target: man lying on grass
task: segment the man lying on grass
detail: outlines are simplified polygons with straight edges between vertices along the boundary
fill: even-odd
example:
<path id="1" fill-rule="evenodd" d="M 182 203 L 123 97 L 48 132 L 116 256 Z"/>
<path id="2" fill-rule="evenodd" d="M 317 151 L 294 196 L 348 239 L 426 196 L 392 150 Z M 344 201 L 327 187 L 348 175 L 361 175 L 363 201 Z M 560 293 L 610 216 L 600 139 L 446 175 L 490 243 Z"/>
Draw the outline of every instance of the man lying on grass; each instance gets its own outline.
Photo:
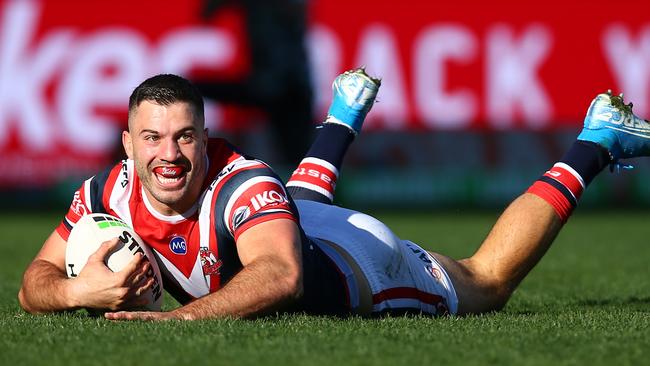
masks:
<path id="1" fill-rule="evenodd" d="M 385 225 L 370 216 L 333 205 L 334 189 L 344 154 L 361 129 L 365 116 L 373 105 L 380 83 L 360 69 L 340 74 L 333 83 L 333 102 L 312 147 L 285 187 L 266 164 L 239 153 L 222 139 L 209 139 L 205 128 L 202 97 L 188 81 L 175 75 L 156 75 L 135 88 L 129 102 L 129 129 L 122 134 L 122 143 L 129 158 L 85 181 L 74 196 L 70 210 L 26 270 L 19 296 L 21 306 L 30 313 L 44 313 L 83 308 L 106 310 L 105 318 L 116 320 L 203 319 L 225 317 L 252 317 L 279 311 L 299 311 L 313 314 L 358 315 L 369 316 L 383 313 L 474 314 L 501 309 L 521 281 L 540 260 L 575 207 L 583 190 L 605 166 L 618 163 L 618 159 L 650 155 L 650 124 L 635 116 L 619 95 L 601 94 L 594 99 L 585 119 L 584 130 L 562 159 L 505 210 L 484 242 L 470 258 L 455 260 L 437 253 L 427 252 L 416 244 L 396 237 Z M 145 275 L 150 265 L 136 257 L 122 272 L 108 272 L 103 259 L 119 244 L 117 240 L 105 242 L 75 278 L 65 277 L 65 251 L 68 235 L 81 216 L 91 213 L 105 213 L 117 216 L 133 227 L 155 254 L 163 274 L 164 288 L 184 305 L 169 312 L 124 311 L 144 304 L 141 294 L 152 286 L 153 280 Z M 188 245 L 185 253 L 172 252 L 170 240 L 180 235 Z"/>

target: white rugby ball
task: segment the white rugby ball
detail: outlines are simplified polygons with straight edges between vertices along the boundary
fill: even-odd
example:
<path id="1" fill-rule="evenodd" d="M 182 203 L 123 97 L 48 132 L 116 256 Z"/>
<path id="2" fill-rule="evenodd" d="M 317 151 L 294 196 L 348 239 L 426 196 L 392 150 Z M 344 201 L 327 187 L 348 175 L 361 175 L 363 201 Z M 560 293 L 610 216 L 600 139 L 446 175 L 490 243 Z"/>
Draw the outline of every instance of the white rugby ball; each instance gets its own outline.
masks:
<path id="1" fill-rule="evenodd" d="M 106 264 L 112 271 L 117 272 L 124 268 L 132 259 L 139 252 L 144 253 L 144 260 L 150 261 L 150 269 L 146 275 L 154 277 L 154 282 L 151 288 L 143 295 L 150 301 L 141 309 L 153 311 L 160 311 L 163 299 L 162 293 L 163 289 L 162 279 L 158 265 L 153 254 L 131 227 L 119 218 L 106 214 L 90 214 L 82 217 L 73 228 L 68 238 L 65 257 L 66 271 L 69 278 L 76 277 L 81 271 L 87 262 L 89 256 L 96 252 L 100 245 L 104 242 L 118 237 L 121 245 L 112 253 L 108 257 Z"/>

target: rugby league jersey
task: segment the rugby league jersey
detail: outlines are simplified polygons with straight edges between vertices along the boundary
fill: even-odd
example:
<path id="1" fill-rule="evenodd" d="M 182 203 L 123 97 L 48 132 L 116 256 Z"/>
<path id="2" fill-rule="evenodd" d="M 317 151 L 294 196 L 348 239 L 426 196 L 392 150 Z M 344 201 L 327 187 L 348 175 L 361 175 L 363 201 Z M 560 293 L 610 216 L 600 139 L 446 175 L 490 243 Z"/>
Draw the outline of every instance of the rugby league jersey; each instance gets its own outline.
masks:
<path id="1" fill-rule="evenodd" d="M 157 212 L 148 201 L 132 160 L 125 160 L 86 180 L 75 193 L 70 207 L 65 217 L 56 230 L 65 241 L 75 224 L 82 216 L 91 213 L 105 213 L 119 217 L 130 225 L 153 251 L 162 273 L 164 288 L 182 304 L 220 289 L 242 268 L 236 249 L 236 239 L 246 230 L 260 223 L 274 219 L 285 218 L 298 223 L 298 212 L 283 184 L 273 171 L 263 162 L 241 155 L 223 139 L 210 139 L 207 156 L 209 165 L 201 197 L 189 211 L 181 215 L 165 216 Z M 307 310 L 320 313 L 339 313 L 347 310 L 347 291 L 339 270 L 332 260 L 307 238 L 301 230 L 305 293 L 296 310 Z"/>

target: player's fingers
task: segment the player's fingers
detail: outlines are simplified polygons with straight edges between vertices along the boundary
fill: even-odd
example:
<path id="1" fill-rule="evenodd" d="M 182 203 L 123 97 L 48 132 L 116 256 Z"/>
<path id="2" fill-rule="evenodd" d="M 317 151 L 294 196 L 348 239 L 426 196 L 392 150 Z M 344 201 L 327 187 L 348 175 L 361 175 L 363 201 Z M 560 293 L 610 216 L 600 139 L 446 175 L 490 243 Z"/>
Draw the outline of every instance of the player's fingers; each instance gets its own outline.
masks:
<path id="1" fill-rule="evenodd" d="M 116 250 L 121 243 L 118 238 L 113 238 L 113 239 L 105 241 L 101 244 L 97 250 L 90 257 L 89 255 L 88 261 L 105 261 L 109 254 Z"/>
<path id="2" fill-rule="evenodd" d="M 153 284 L 154 278 L 145 274 L 141 274 L 143 275 L 138 275 L 130 285 L 130 293 L 136 295 L 134 296 L 139 296 L 149 289 Z"/>
<path id="3" fill-rule="evenodd" d="M 135 286 L 147 279 L 147 274 L 149 271 L 151 264 L 147 261 L 141 260 L 136 268 L 126 279 L 125 284 L 131 287 Z"/>
<path id="4" fill-rule="evenodd" d="M 153 285 L 154 279 L 152 278 L 145 278 L 145 279 L 131 289 L 132 294 L 138 297 L 142 295 Z"/>
<path id="5" fill-rule="evenodd" d="M 112 320 L 135 320 L 158 321 L 163 321 L 175 319 L 182 319 L 178 316 L 170 312 L 156 312 L 144 311 L 126 312 L 122 311 L 122 312 L 105 313 L 105 318 Z"/>
<path id="6" fill-rule="evenodd" d="M 125 304 L 125 308 L 131 308 L 140 307 L 148 304 L 150 300 L 150 296 L 147 296 L 147 291 L 153 286 L 154 280 L 153 278 L 149 278 L 137 287 L 133 288 L 129 290 L 129 297 Z"/>
<path id="7" fill-rule="evenodd" d="M 113 320 L 127 320 L 129 312 L 123 311 L 120 311 L 116 312 L 106 312 L 104 315 L 106 319 Z"/>
<path id="8" fill-rule="evenodd" d="M 123 283 L 127 284 L 129 279 L 136 272 L 142 259 L 144 255 L 141 253 L 136 253 L 132 259 L 117 273 L 121 276 L 124 282 Z"/>
<path id="9" fill-rule="evenodd" d="M 151 288 L 154 282 L 154 278 L 149 278 L 139 287 L 136 291 L 136 295 L 139 296 L 143 295 L 143 294 Z"/>
<path id="10" fill-rule="evenodd" d="M 111 320 L 156 320 L 156 313 L 144 312 L 126 312 L 123 311 L 119 312 L 105 313 L 105 318 Z"/>

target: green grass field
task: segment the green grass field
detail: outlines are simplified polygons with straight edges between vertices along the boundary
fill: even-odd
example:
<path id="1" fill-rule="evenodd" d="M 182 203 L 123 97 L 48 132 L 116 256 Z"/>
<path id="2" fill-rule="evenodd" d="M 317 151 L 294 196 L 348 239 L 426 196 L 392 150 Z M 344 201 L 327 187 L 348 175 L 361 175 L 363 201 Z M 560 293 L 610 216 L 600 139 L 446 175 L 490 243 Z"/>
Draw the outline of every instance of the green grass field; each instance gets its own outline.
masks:
<path id="1" fill-rule="evenodd" d="M 434 365 L 441 364 L 550 365 L 648 365 L 650 354 L 650 213 L 590 212 L 579 209 L 542 262 L 525 281 L 502 312 L 483 316 L 431 318 L 417 316 L 374 319 L 340 319 L 304 316 L 281 316 L 252 321 L 240 320 L 203 321 L 188 323 L 115 323 L 87 317 L 84 312 L 62 315 L 32 316 L 20 311 L 16 298 L 22 272 L 59 219 L 58 215 L 2 217 L 2 234 L 0 264 L 0 365 L 185 365 L 189 364 L 232 365 Z M 469 255 L 486 234 L 497 215 L 493 213 L 465 213 L 459 211 L 429 215 L 399 212 L 377 215 L 403 237 L 454 257 Z M 168 301 L 166 307 L 175 306 Z"/>

